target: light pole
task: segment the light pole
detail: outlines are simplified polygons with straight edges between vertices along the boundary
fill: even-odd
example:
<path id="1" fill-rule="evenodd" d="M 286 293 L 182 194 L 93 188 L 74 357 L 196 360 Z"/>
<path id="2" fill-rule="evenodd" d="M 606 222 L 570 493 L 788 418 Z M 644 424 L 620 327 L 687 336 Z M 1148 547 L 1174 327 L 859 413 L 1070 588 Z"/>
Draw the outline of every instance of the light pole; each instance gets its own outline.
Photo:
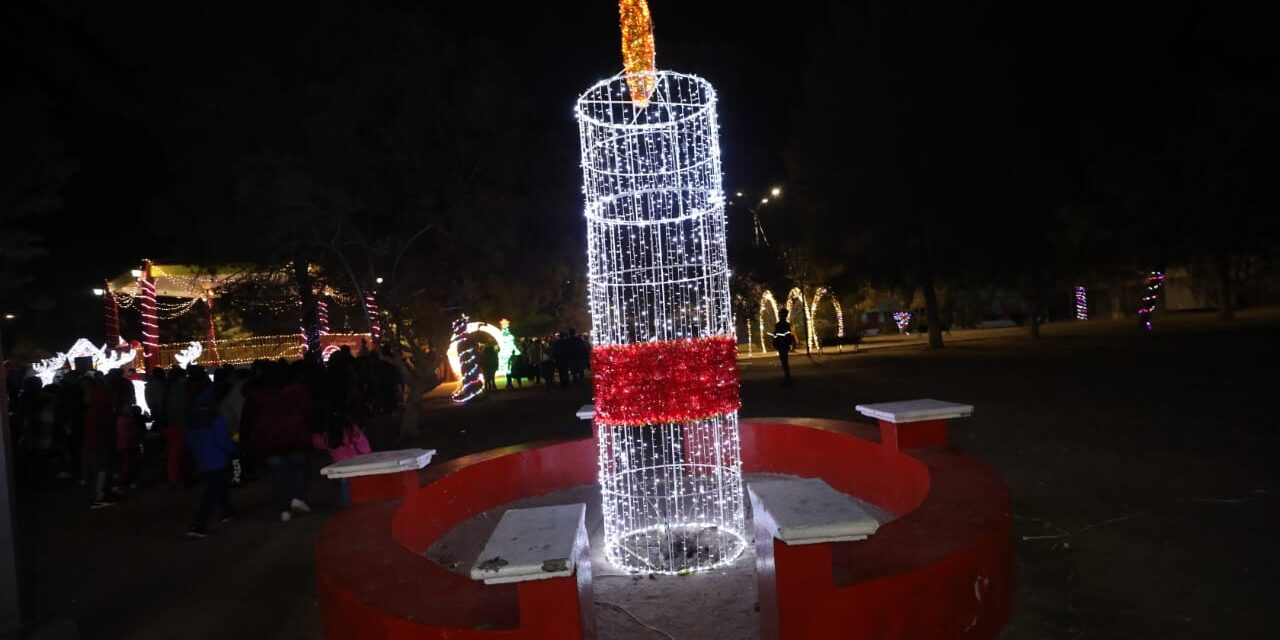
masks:
<path id="1" fill-rule="evenodd" d="M 767 196 L 762 197 L 756 205 L 745 205 L 752 214 L 753 218 L 754 237 L 753 242 L 753 246 L 769 246 L 769 242 L 765 234 L 758 212 L 759 208 L 770 203 L 771 198 L 775 200 L 781 197 L 782 193 L 781 187 L 772 187 Z M 749 197 L 742 191 L 736 191 L 735 197 L 740 198 Z M 729 204 L 735 204 L 732 200 Z"/>
<path id="2" fill-rule="evenodd" d="M 5 313 L 0 324 L 0 634 L 14 633 L 20 629 L 22 621 L 21 617 L 16 544 L 16 529 L 14 520 L 13 497 L 14 472 L 11 444 L 11 427 L 9 420 L 7 389 L 7 368 L 5 361 L 3 337 L 4 328 L 17 317 L 12 313 Z"/>

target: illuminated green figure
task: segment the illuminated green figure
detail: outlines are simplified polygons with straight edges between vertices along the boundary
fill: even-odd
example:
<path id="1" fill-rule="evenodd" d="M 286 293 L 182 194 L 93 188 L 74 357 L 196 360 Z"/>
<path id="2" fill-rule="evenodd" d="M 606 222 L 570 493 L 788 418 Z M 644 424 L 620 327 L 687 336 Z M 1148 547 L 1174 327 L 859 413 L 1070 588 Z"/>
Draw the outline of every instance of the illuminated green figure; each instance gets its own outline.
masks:
<path id="1" fill-rule="evenodd" d="M 516 345 L 516 340 L 510 329 L 510 321 L 504 318 L 500 321 L 501 335 L 498 341 L 499 351 L 498 356 L 499 364 L 496 376 L 507 376 L 510 374 L 512 358 L 521 354 L 521 352 Z"/>

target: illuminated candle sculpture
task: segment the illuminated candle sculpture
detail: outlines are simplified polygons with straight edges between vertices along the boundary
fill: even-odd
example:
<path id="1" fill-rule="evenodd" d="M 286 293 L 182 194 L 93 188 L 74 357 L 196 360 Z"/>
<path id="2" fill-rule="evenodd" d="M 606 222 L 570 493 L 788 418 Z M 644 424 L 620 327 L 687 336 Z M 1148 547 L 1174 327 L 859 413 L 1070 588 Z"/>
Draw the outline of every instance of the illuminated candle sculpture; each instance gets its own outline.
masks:
<path id="1" fill-rule="evenodd" d="M 733 561 L 743 550 L 745 535 L 737 410 L 740 405 L 729 283 L 715 92 L 705 79 L 654 69 L 649 10 L 642 0 L 621 1 L 625 72 L 592 86 L 577 100 L 588 235 L 589 298 L 592 320 L 595 415 L 607 558 L 614 564 L 637 571 L 671 573 L 704 570 Z"/>

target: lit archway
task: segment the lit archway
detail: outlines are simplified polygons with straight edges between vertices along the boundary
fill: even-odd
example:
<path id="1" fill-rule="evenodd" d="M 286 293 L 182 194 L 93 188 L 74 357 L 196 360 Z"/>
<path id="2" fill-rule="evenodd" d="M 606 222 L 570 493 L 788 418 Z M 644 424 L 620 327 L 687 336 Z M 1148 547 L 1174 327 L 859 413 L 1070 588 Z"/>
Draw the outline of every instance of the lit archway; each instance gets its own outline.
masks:
<path id="1" fill-rule="evenodd" d="M 821 350 L 821 342 L 816 332 L 812 330 L 812 321 L 816 319 L 819 306 L 824 297 L 830 300 L 835 312 L 836 322 L 836 335 L 841 348 L 845 334 L 842 309 L 839 301 L 827 287 L 819 287 L 815 292 L 809 306 L 808 317 L 810 321 L 810 344 L 812 348 Z"/>
<path id="2" fill-rule="evenodd" d="M 760 342 L 762 351 L 768 351 L 768 347 L 765 340 L 766 335 L 765 314 L 767 307 L 772 309 L 775 324 L 779 319 L 779 309 L 776 300 L 771 291 L 765 290 L 762 295 L 758 313 L 758 319 L 760 332 Z"/>
<path id="3" fill-rule="evenodd" d="M 810 310 L 801 287 L 794 287 L 787 293 L 786 306 L 791 322 L 795 322 L 795 303 L 798 302 L 800 309 L 804 316 L 806 345 L 813 345 L 812 318 L 810 314 Z"/>
<path id="4" fill-rule="evenodd" d="M 476 332 L 483 332 L 492 337 L 497 343 L 501 344 L 502 333 L 499 328 L 486 322 L 469 322 L 466 327 L 466 334 L 469 335 Z M 447 352 L 447 358 L 454 376 L 460 379 L 461 375 L 461 365 L 458 350 L 458 340 L 450 343 Z"/>

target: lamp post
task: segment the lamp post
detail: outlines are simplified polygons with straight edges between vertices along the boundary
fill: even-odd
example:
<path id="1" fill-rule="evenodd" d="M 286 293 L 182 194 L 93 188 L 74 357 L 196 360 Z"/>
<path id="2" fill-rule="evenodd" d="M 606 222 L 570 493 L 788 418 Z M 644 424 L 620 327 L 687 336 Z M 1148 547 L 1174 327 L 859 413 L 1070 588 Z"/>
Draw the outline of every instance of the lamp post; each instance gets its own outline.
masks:
<path id="1" fill-rule="evenodd" d="M 772 201 L 780 198 L 783 192 L 781 187 L 775 187 L 770 188 L 767 196 L 763 196 L 756 205 L 746 205 L 747 209 L 751 212 L 753 219 L 754 236 L 753 241 L 753 246 L 769 246 L 769 242 L 765 234 L 759 215 L 759 208 L 769 204 Z M 736 198 L 752 197 L 742 191 L 738 191 L 734 194 Z M 734 200 L 729 203 L 734 204 Z"/>
<path id="2" fill-rule="evenodd" d="M 5 361 L 3 337 L 4 328 L 17 317 L 12 313 L 5 313 L 0 324 L 0 634 L 15 633 L 22 624 L 20 605 L 18 559 L 13 503 L 13 486 L 14 478 L 7 391 L 7 367 Z"/>

